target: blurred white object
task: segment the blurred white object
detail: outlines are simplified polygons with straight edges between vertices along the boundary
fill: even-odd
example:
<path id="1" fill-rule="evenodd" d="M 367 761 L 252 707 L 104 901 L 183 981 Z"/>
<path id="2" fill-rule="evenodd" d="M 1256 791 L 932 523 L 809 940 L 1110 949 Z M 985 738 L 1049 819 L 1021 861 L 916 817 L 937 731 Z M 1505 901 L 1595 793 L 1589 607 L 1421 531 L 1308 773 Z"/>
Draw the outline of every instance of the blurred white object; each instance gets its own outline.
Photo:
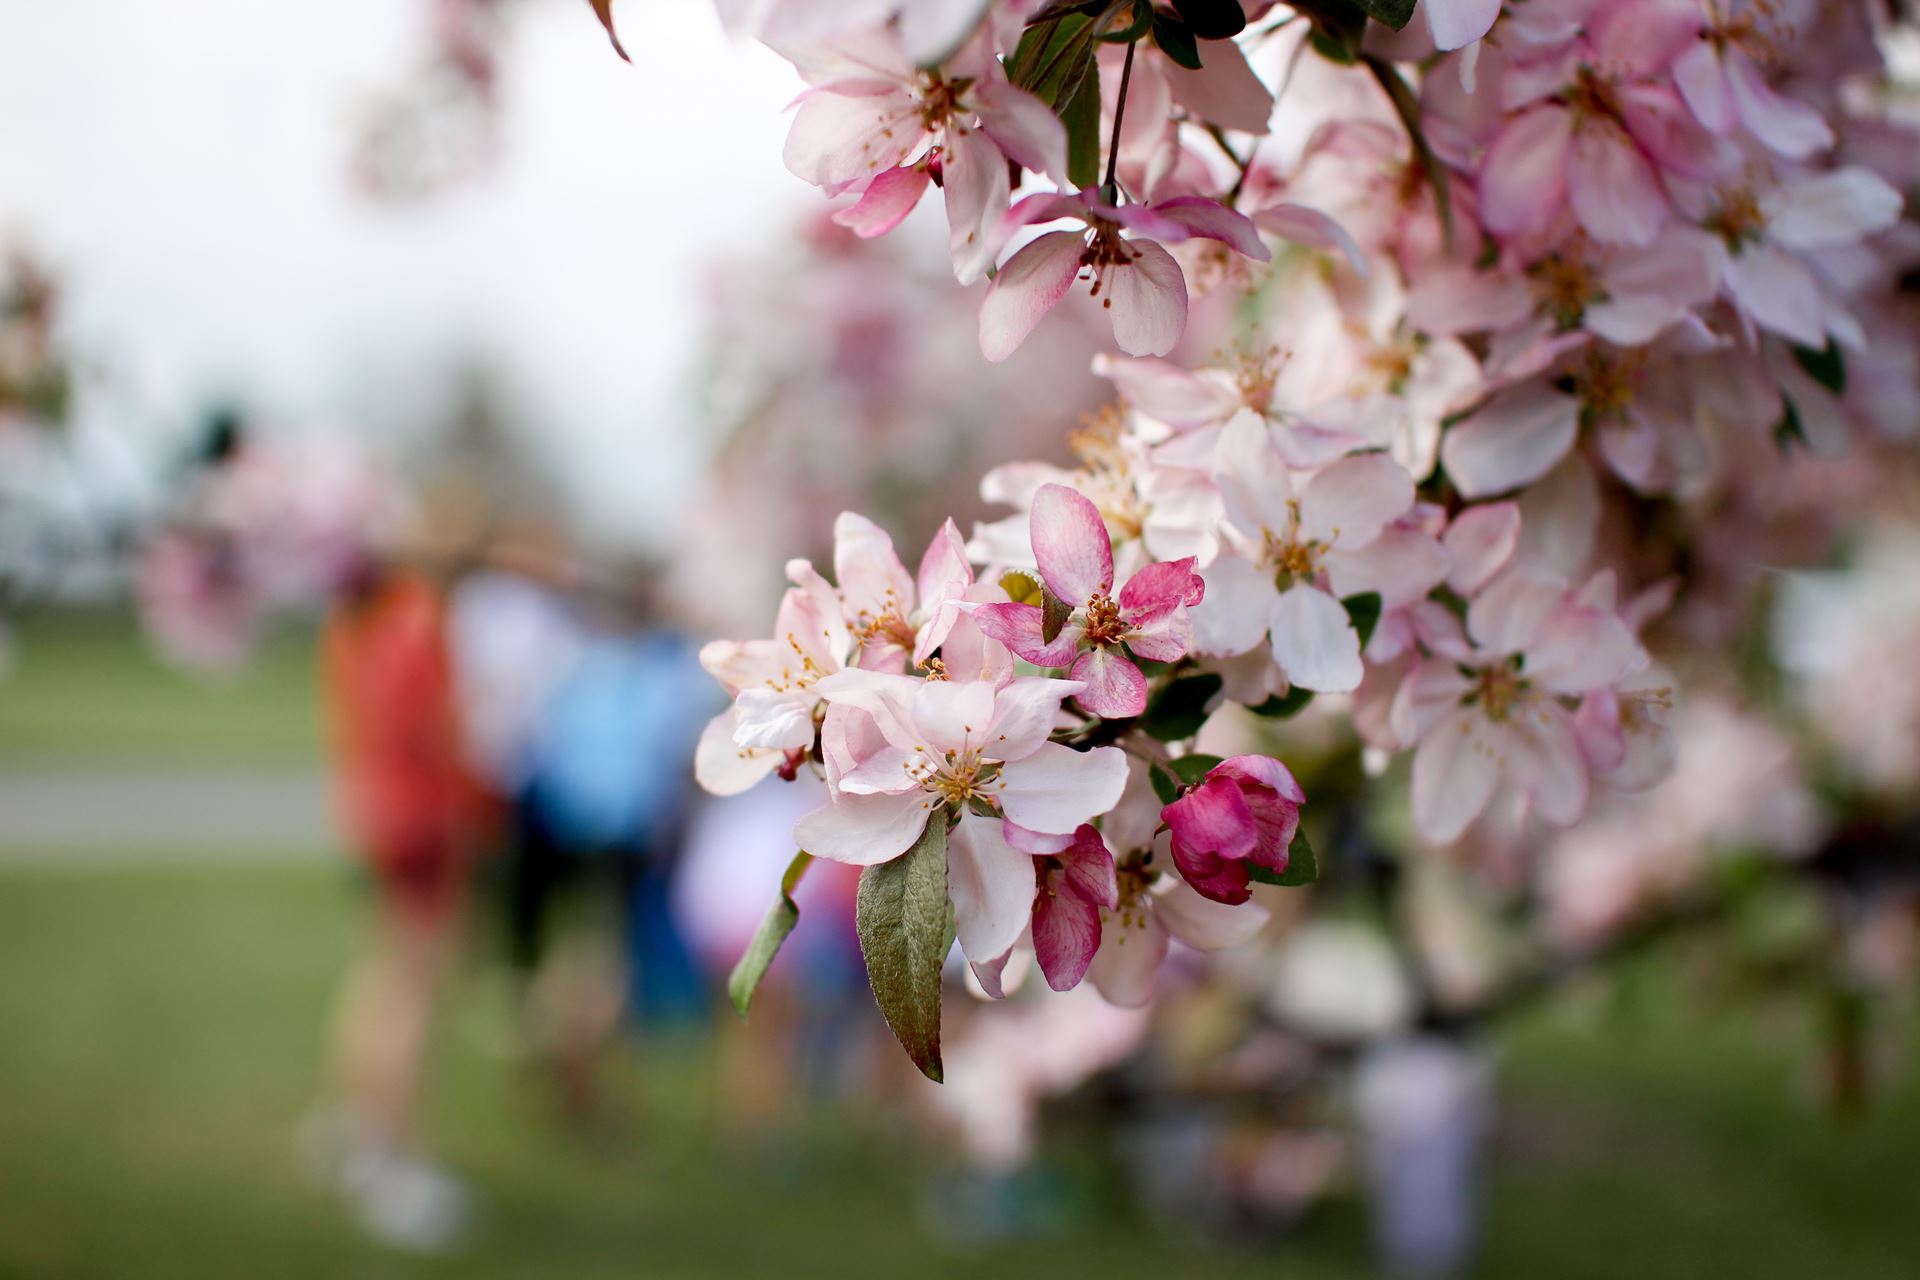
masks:
<path id="1" fill-rule="evenodd" d="M 1405 1026 L 1413 1011 L 1413 993 L 1392 944 L 1378 929 L 1352 921 L 1315 921 L 1303 924 L 1286 938 L 1277 957 L 1277 976 L 1268 1000 L 1271 1011 L 1291 1027 L 1318 1037 L 1341 1040 L 1368 1040 L 1390 1034 Z"/>
<path id="2" fill-rule="evenodd" d="M 1434 1037 L 1416 1037 L 1383 1044 L 1367 1052 L 1357 1071 L 1356 1097 L 1378 1249 L 1383 1267 L 1398 1274 L 1433 1276 L 1454 1274 L 1465 1267 L 1476 1237 L 1480 1213 L 1478 1170 L 1492 1114 L 1493 1070 L 1486 1054 L 1473 1047 Z"/>

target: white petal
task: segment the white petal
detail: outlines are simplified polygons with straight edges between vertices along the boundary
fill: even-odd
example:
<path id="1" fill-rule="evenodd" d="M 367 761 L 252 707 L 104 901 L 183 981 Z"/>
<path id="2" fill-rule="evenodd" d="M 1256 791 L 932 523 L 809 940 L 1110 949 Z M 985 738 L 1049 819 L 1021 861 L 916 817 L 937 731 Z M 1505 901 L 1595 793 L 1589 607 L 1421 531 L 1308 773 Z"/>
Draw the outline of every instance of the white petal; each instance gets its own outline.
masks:
<path id="1" fill-rule="evenodd" d="M 1456 839 L 1486 807 L 1500 778 L 1499 756 L 1485 717 L 1473 709 L 1461 709 L 1437 724 L 1415 750 L 1412 771 L 1412 800 L 1415 823 L 1424 837 L 1444 845 Z"/>
<path id="2" fill-rule="evenodd" d="M 1273 604 L 1278 594 L 1270 574 L 1235 554 L 1222 554 L 1200 573 L 1207 586 L 1203 602 L 1189 609 L 1197 651 L 1210 656 L 1231 656 L 1248 652 L 1258 646 L 1267 633 Z"/>
<path id="3" fill-rule="evenodd" d="M 1083 753 L 1057 743 L 1045 743 L 1024 759 L 1004 765 L 999 800 L 1007 818 L 1030 830 L 1047 833 L 1067 833 L 1116 806 L 1124 789 L 1128 772 L 1125 753 L 1114 747 L 1100 747 Z"/>
<path id="4" fill-rule="evenodd" d="M 891 860 L 906 851 L 921 834 L 930 815 L 944 822 L 944 811 L 933 808 L 926 793 L 916 790 L 896 795 L 843 795 L 801 817 L 792 834 L 798 847 L 809 854 L 857 866 L 867 866 Z"/>
<path id="5" fill-rule="evenodd" d="M 1358 636 L 1343 606 L 1318 588 L 1301 583 L 1278 595 L 1269 618 L 1273 656 L 1292 683 L 1322 693 L 1349 692 L 1358 687 L 1364 674 Z"/>
<path id="6" fill-rule="evenodd" d="M 1578 430 L 1579 402 L 1542 382 L 1534 381 L 1497 393 L 1487 404 L 1448 430 L 1441 443 L 1441 463 L 1464 497 L 1477 498 L 1511 490 L 1545 475 L 1571 448 Z"/>
<path id="7" fill-rule="evenodd" d="M 948 892 L 954 908 L 957 937 L 968 958 L 976 963 L 988 962 L 1008 951 L 1029 923 L 1037 883 L 1033 857 L 1007 844 L 1000 821 L 968 813 L 948 835 Z"/>

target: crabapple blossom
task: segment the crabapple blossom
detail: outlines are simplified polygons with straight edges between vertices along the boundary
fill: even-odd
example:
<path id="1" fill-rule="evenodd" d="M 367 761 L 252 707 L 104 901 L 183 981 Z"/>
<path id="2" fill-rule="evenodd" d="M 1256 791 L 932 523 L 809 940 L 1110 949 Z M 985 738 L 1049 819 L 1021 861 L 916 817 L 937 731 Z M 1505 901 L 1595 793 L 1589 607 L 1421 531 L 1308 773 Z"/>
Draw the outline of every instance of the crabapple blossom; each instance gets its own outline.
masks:
<path id="1" fill-rule="evenodd" d="M 1183 879 L 1203 897 L 1228 905 L 1237 905 L 1249 899 L 1249 864 L 1277 874 L 1287 870 L 1288 852 L 1298 828 L 1299 808 L 1307 798 L 1285 765 L 1269 756 L 1243 755 L 1224 760 L 1161 812 L 1171 832 L 1171 856 Z"/>
<path id="2" fill-rule="evenodd" d="M 1201 652 L 1225 656 L 1245 653 L 1267 639 L 1275 662 L 1290 683 L 1317 692 L 1346 692 L 1358 687 L 1363 674 L 1360 639 L 1340 599 L 1369 568 L 1369 549 L 1387 525 L 1411 508 L 1415 490 L 1404 468 L 1384 454 L 1361 454 L 1341 459 L 1302 483 L 1295 480 L 1272 444 L 1267 426 L 1249 411 L 1236 416 L 1222 432 L 1213 476 L 1226 506 L 1225 532 L 1232 546 L 1203 571 L 1209 603 L 1194 614 L 1196 645 Z"/>
<path id="3" fill-rule="evenodd" d="M 975 623 L 986 635 L 1007 645 L 1018 656 L 1040 667 L 1070 667 L 1068 678 L 1082 684 L 1075 701 L 1093 715 L 1110 718 L 1138 716 L 1146 707 L 1147 681 L 1130 654 L 1153 661 L 1172 662 L 1186 655 L 1194 634 L 1187 610 L 1201 601 L 1205 587 L 1190 558 L 1144 565 L 1113 595 L 1114 569 L 1110 536 L 1098 509 L 1086 497 L 1063 485 L 1048 484 L 1035 493 L 1030 519 L 1032 547 L 1042 579 L 1053 597 L 1072 610 L 1051 641 L 1045 637 L 1045 610 L 1026 603 L 984 604 L 971 610 Z"/>
<path id="4" fill-rule="evenodd" d="M 1085 272 L 1090 274 L 1092 293 L 1110 313 L 1115 343 L 1130 355 L 1165 355 L 1185 331 L 1189 295 L 1181 267 L 1163 246 L 1199 237 L 1220 241 L 1245 257 L 1264 263 L 1272 255 L 1247 217 L 1213 200 L 1186 195 L 1148 205 L 1113 205 L 1092 187 L 1075 195 L 1029 195 L 1006 213 L 1002 234 L 1037 224 L 1076 218 L 1085 224 L 1083 230 L 1046 232 L 1017 251 L 1002 265 L 982 305 L 980 325 L 981 351 L 992 362 L 1006 359 Z"/>
<path id="5" fill-rule="evenodd" d="M 833 709 L 823 733 L 831 801 L 800 819 L 793 834 L 799 847 L 815 855 L 866 867 L 904 853 L 928 822 L 958 817 L 948 843 L 949 880 L 960 946 L 975 963 L 986 963 L 1007 951 L 1028 922 L 1036 887 L 1032 857 L 1009 843 L 1004 828 L 1009 821 L 1032 833 L 1069 834 L 1117 803 L 1126 777 L 1125 756 L 1113 746 L 1082 751 L 1048 740 L 1061 701 L 1081 689 L 1079 682 L 1027 677 L 997 687 L 993 682 L 929 680 L 849 669 L 821 681 L 819 693 Z"/>

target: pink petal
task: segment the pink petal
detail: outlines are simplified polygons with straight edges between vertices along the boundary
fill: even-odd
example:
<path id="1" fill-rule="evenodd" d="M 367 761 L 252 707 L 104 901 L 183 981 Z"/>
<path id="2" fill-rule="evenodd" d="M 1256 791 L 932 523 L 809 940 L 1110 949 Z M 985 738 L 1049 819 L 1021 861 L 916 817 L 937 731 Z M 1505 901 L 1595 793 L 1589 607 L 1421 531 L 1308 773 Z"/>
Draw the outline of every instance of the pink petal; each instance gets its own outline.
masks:
<path id="1" fill-rule="evenodd" d="M 1177 262 L 1157 243 L 1147 238 L 1126 241 L 1137 255 L 1131 262 L 1107 269 L 1102 281 L 1106 291 L 1105 304 L 1110 310 L 1115 341 L 1122 351 L 1135 356 L 1162 356 L 1172 350 L 1184 332 L 1188 308 L 1188 297 L 1183 273 Z"/>
<path id="2" fill-rule="evenodd" d="M 1586 231 L 1603 242 L 1645 245 L 1652 242 L 1667 219 L 1670 209 L 1661 182 L 1645 156 L 1624 132 L 1610 125 L 1590 124 L 1575 135 L 1568 175 L 1569 199 L 1575 214 Z"/>
<path id="3" fill-rule="evenodd" d="M 1739 49 L 1729 49 L 1723 63 L 1731 98 L 1742 123 L 1753 136 L 1769 148 L 1790 158 L 1803 159 L 1834 145 L 1834 134 L 1819 113 L 1808 105 L 1774 91 L 1752 60 Z"/>
<path id="4" fill-rule="evenodd" d="M 979 327 L 980 347 L 986 359 L 997 363 L 1009 357 L 1047 314 L 1066 294 L 1078 273 L 1085 244 L 1083 233 L 1063 231 L 1046 233 L 1016 252 L 997 274 L 983 301 Z"/>
<path id="5" fill-rule="evenodd" d="M 1084 753 L 1049 741 L 1024 758 L 1005 764 L 1001 774 L 1003 787 L 998 796 L 1007 819 L 1038 832 L 1067 832 L 1110 810 L 1119 802 L 1127 781 L 1128 769 L 1125 753 L 1115 747 L 1100 747 Z"/>
<path id="6" fill-rule="evenodd" d="M 1089 713 L 1108 719 L 1135 717 L 1145 710 L 1147 698 L 1147 681 L 1135 663 L 1114 649 L 1099 646 L 1080 654 L 1069 673 L 1070 679 L 1084 683 L 1086 687 L 1076 697 L 1076 702 Z"/>
<path id="7" fill-rule="evenodd" d="M 1449 429 L 1441 442 L 1440 457 L 1446 471 L 1464 497 L 1477 498 L 1514 489 L 1546 475 L 1572 446 L 1578 430 L 1580 402 L 1542 381 L 1531 381 L 1495 394 L 1485 405 Z"/>
<path id="8" fill-rule="evenodd" d="M 924 681 L 913 695 L 911 705 L 913 724 L 921 736 L 921 744 L 938 752 L 963 753 L 980 748 L 989 738 L 996 711 L 996 691 L 992 685 L 981 682 Z"/>
<path id="9" fill-rule="evenodd" d="M 1190 556 L 1178 560 L 1149 563 L 1136 572 L 1121 589 L 1117 600 L 1127 621 L 1140 624 L 1179 608 L 1200 603 L 1205 594 L 1205 583 L 1194 570 L 1195 558 Z"/>
<path id="10" fill-rule="evenodd" d="M 973 583 L 973 570 L 966 557 L 965 544 L 954 522 L 948 519 L 924 552 L 917 574 L 918 597 L 926 622 L 917 642 L 913 658 L 916 665 L 922 664 L 944 641 L 959 615 L 957 601 Z"/>
<path id="11" fill-rule="evenodd" d="M 1273 656 L 1291 683 L 1322 693 L 1349 692 L 1357 688 L 1364 674 L 1358 636 L 1343 606 L 1317 587 L 1298 582 L 1275 600 L 1270 621 L 1270 639 Z"/>
<path id="12" fill-rule="evenodd" d="M 1420 5 L 1436 48 L 1442 51 L 1459 49 L 1484 37 L 1500 14 L 1503 0 L 1423 0 Z"/>
<path id="13" fill-rule="evenodd" d="M 1277 873 L 1285 871 L 1288 865 L 1290 847 L 1298 830 L 1299 816 L 1298 804 L 1279 795 L 1266 787 L 1244 787 L 1243 792 L 1255 824 L 1256 843 L 1247 860 Z"/>
<path id="14" fill-rule="evenodd" d="M 892 85 L 875 82 L 811 90 L 802 96 L 785 145 L 784 158 L 789 170 L 804 181 L 820 186 L 833 186 L 860 180 L 898 166 L 920 143 L 925 133 L 919 124 L 917 103 L 907 94 Z"/>
<path id="15" fill-rule="evenodd" d="M 1072 606 L 1080 606 L 1096 595 L 1109 593 L 1113 583 L 1112 543 L 1100 510 L 1085 496 L 1065 485 L 1047 484 L 1035 494 L 1030 515 L 1031 542 L 1038 566 L 1046 585 L 1058 599 Z"/>
<path id="16" fill-rule="evenodd" d="M 1252 814 L 1240 785 L 1231 777 L 1210 776 L 1162 809 L 1161 817 L 1170 829 L 1177 844 L 1184 844 L 1189 851 L 1235 860 L 1244 858 L 1254 850 L 1258 835 Z"/>
<path id="17" fill-rule="evenodd" d="M 1472 709 L 1461 709 L 1441 721 L 1423 738 L 1415 751 L 1412 770 L 1412 801 L 1415 824 L 1425 838 L 1441 845 L 1456 840 L 1486 807 L 1500 778 L 1497 752 L 1485 741 L 1488 727 L 1485 718 Z"/>
<path id="18" fill-rule="evenodd" d="M 902 167 L 888 170 L 876 176 L 868 185 L 857 203 L 833 214 L 832 222 L 851 229 L 860 238 L 874 238 L 892 230 L 910 213 L 920 200 L 930 180 L 926 172 L 918 167 Z"/>
<path id="19" fill-rule="evenodd" d="M 1251 878 L 1244 860 L 1222 858 L 1216 854 L 1189 846 L 1176 835 L 1171 842 L 1171 852 L 1175 867 L 1186 884 L 1202 897 L 1217 903 L 1235 905 L 1247 902 L 1251 896 Z"/>
<path id="20" fill-rule="evenodd" d="M 1766 242 L 1750 246 L 1729 261 L 1726 268 L 1726 284 L 1735 303 L 1757 324 L 1804 346 L 1819 348 L 1825 345 L 1824 303 L 1818 279 L 1802 260 Z"/>
<path id="21" fill-rule="evenodd" d="M 1003 241 L 999 228 L 1011 194 L 1006 160 L 991 141 L 977 131 L 948 126 L 943 171 L 945 205 L 949 224 L 949 253 L 958 282 L 969 285 L 993 265 Z"/>
<path id="22" fill-rule="evenodd" d="M 998 692 L 986 752 L 989 758 L 1010 761 L 1024 759 L 1046 742 L 1058 718 L 1060 706 L 1064 699 L 1081 691 L 1081 686 L 1076 681 L 1026 677 L 1014 681 Z"/>
<path id="23" fill-rule="evenodd" d="M 1736 117 L 1731 91 L 1716 47 L 1711 41 L 1701 40 L 1675 60 L 1671 68 L 1672 77 L 1688 107 L 1703 126 L 1716 134 L 1724 136 L 1732 132 Z"/>
<path id="24" fill-rule="evenodd" d="M 989 963 L 1008 950 L 1026 929 L 1034 905 L 1037 882 L 1033 857 L 1007 843 L 1000 820 L 969 813 L 963 815 L 948 837 L 948 893 L 953 905 L 956 935 L 970 961 Z M 946 820 L 942 811 L 935 820 Z"/>
<path id="25" fill-rule="evenodd" d="M 1330 465 L 1310 482 L 1300 498 L 1300 528 L 1305 537 L 1349 548 L 1362 547 L 1377 537 L 1383 526 L 1405 514 L 1414 504 L 1414 485 L 1406 469 L 1388 455 L 1376 453 L 1351 456 Z"/>
<path id="26" fill-rule="evenodd" d="M 904 853 L 922 833 L 931 811 L 924 793 L 917 791 L 867 796 L 845 795 L 803 816 L 794 827 L 793 838 L 800 849 L 815 856 L 860 866 L 885 862 Z M 933 813 L 937 820 L 945 821 L 944 811 Z"/>
<path id="27" fill-rule="evenodd" d="M 1271 261 L 1271 252 L 1261 239 L 1255 224 L 1245 216 L 1213 200 L 1197 196 L 1184 196 L 1154 203 L 1150 208 L 1156 215 L 1184 228 L 1192 236 L 1216 240 L 1227 245 L 1248 258 L 1262 262 Z"/>
<path id="28" fill-rule="evenodd" d="M 1579 821 L 1587 809 L 1590 785 L 1586 762 L 1572 724 L 1572 716 L 1558 704 L 1542 702 L 1529 707 L 1525 714 L 1528 720 L 1525 747 L 1508 752 L 1506 761 L 1516 785 L 1526 794 L 1541 817 L 1554 825 L 1567 826 Z"/>
<path id="29" fill-rule="evenodd" d="M 1843 166 L 1794 183 L 1769 210 L 1768 237 L 1786 249 L 1805 250 L 1848 245 L 1893 226 L 1900 218 L 1904 203 L 1900 193 L 1872 171 L 1859 166 Z"/>
<path id="30" fill-rule="evenodd" d="M 1282 762 L 1270 756 L 1249 754 L 1227 758 L 1208 774 L 1267 789 L 1296 805 L 1305 804 L 1307 797 L 1292 773 Z"/>
<path id="31" fill-rule="evenodd" d="M 1205 951 L 1240 945 L 1252 939 L 1269 922 L 1269 913 L 1259 905 L 1227 906 L 1203 898 L 1175 879 L 1158 884 L 1152 896 L 1153 913 L 1174 936 L 1189 946 Z"/>
<path id="32" fill-rule="evenodd" d="M 1031 914 L 1031 930 L 1036 959 L 1049 986 L 1055 991 L 1067 991 L 1078 985 L 1086 973 L 1101 945 L 1101 913 L 1099 907 L 1074 895 L 1054 890 L 1050 883 L 1034 901 Z"/>
<path id="33" fill-rule="evenodd" d="M 1266 134 L 1273 109 L 1273 96 L 1248 63 L 1244 54 L 1234 40 L 1206 41 L 1199 71 L 1166 62 L 1165 69 L 1175 100 L 1197 118 L 1224 128 L 1257 135 Z"/>
<path id="34" fill-rule="evenodd" d="M 849 619 L 876 619 L 889 616 L 904 618 L 913 605 L 913 583 L 896 552 L 891 537 L 871 520 L 852 512 L 841 512 L 834 524 L 834 571 Z"/>
<path id="35" fill-rule="evenodd" d="M 1151 417 L 1173 426 L 1196 426 L 1218 421 L 1229 415 L 1239 402 L 1229 388 L 1202 378 L 1167 361 L 1151 358 L 1129 358 L 1102 352 L 1093 359 L 1093 372 L 1112 381 L 1129 404 Z"/>
<path id="36" fill-rule="evenodd" d="M 1472 596 L 1510 562 L 1518 545 L 1521 513 L 1512 501 L 1471 507 L 1456 517 L 1441 539 L 1451 561 L 1447 580 L 1449 587 L 1461 596 Z"/>
<path id="37" fill-rule="evenodd" d="M 971 99 L 980 117 L 982 128 L 1006 156 L 1026 168 L 1064 184 L 1067 176 L 1067 134 L 1058 116 L 1041 99 L 1016 87 L 1002 77 L 992 76 L 975 87 Z"/>
<path id="38" fill-rule="evenodd" d="M 1057 668 L 1069 665 L 1077 654 L 1084 630 L 1078 626 L 1066 625 L 1051 644 L 1043 640 L 1044 613 L 1038 606 L 1009 603 L 991 603 L 975 607 L 969 615 L 982 633 L 1004 645 L 1025 660 L 1041 667 Z"/>
<path id="39" fill-rule="evenodd" d="M 1254 214 L 1253 221 L 1258 228 L 1293 242 L 1324 251 L 1342 254 L 1361 277 L 1368 275 L 1369 265 L 1363 250 L 1343 225 L 1320 210 L 1294 203 L 1283 202 L 1265 207 Z"/>
<path id="40" fill-rule="evenodd" d="M 1552 105 L 1530 109 L 1510 121 L 1488 147 L 1480 177 L 1480 216 L 1487 228 L 1502 235 L 1544 230 L 1565 198 L 1569 157 L 1573 136 L 1572 116 L 1567 110 Z"/>

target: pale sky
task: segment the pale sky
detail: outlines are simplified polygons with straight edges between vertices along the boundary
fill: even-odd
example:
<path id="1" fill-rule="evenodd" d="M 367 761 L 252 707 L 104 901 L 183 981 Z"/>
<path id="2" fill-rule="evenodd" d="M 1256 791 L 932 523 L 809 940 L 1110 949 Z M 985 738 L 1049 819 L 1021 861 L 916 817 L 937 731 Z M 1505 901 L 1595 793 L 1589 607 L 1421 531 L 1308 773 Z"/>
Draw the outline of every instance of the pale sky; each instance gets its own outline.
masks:
<path id="1" fill-rule="evenodd" d="M 701 451 L 682 394 L 699 319 L 698 280 L 714 255 L 756 251 L 818 197 L 781 167 L 784 109 L 799 85 L 790 67 L 758 47 L 729 45 L 704 0 L 625 0 L 631 67 L 612 55 L 584 0 L 520 0 L 505 57 L 505 153 L 492 175 L 420 207 L 388 209 L 356 197 L 346 181 L 349 123 L 365 91 L 398 84 L 421 55 L 429 0 L 0 0 L 0 229 L 25 238 L 60 270 L 68 287 L 65 334 L 112 374 L 114 428 L 152 436 L 181 429 L 213 398 L 234 398 L 296 428 L 335 423 L 378 434 L 409 430 L 458 364 L 480 357 L 497 370 L 564 461 L 576 508 L 603 529 L 641 536 L 665 519 Z"/>

